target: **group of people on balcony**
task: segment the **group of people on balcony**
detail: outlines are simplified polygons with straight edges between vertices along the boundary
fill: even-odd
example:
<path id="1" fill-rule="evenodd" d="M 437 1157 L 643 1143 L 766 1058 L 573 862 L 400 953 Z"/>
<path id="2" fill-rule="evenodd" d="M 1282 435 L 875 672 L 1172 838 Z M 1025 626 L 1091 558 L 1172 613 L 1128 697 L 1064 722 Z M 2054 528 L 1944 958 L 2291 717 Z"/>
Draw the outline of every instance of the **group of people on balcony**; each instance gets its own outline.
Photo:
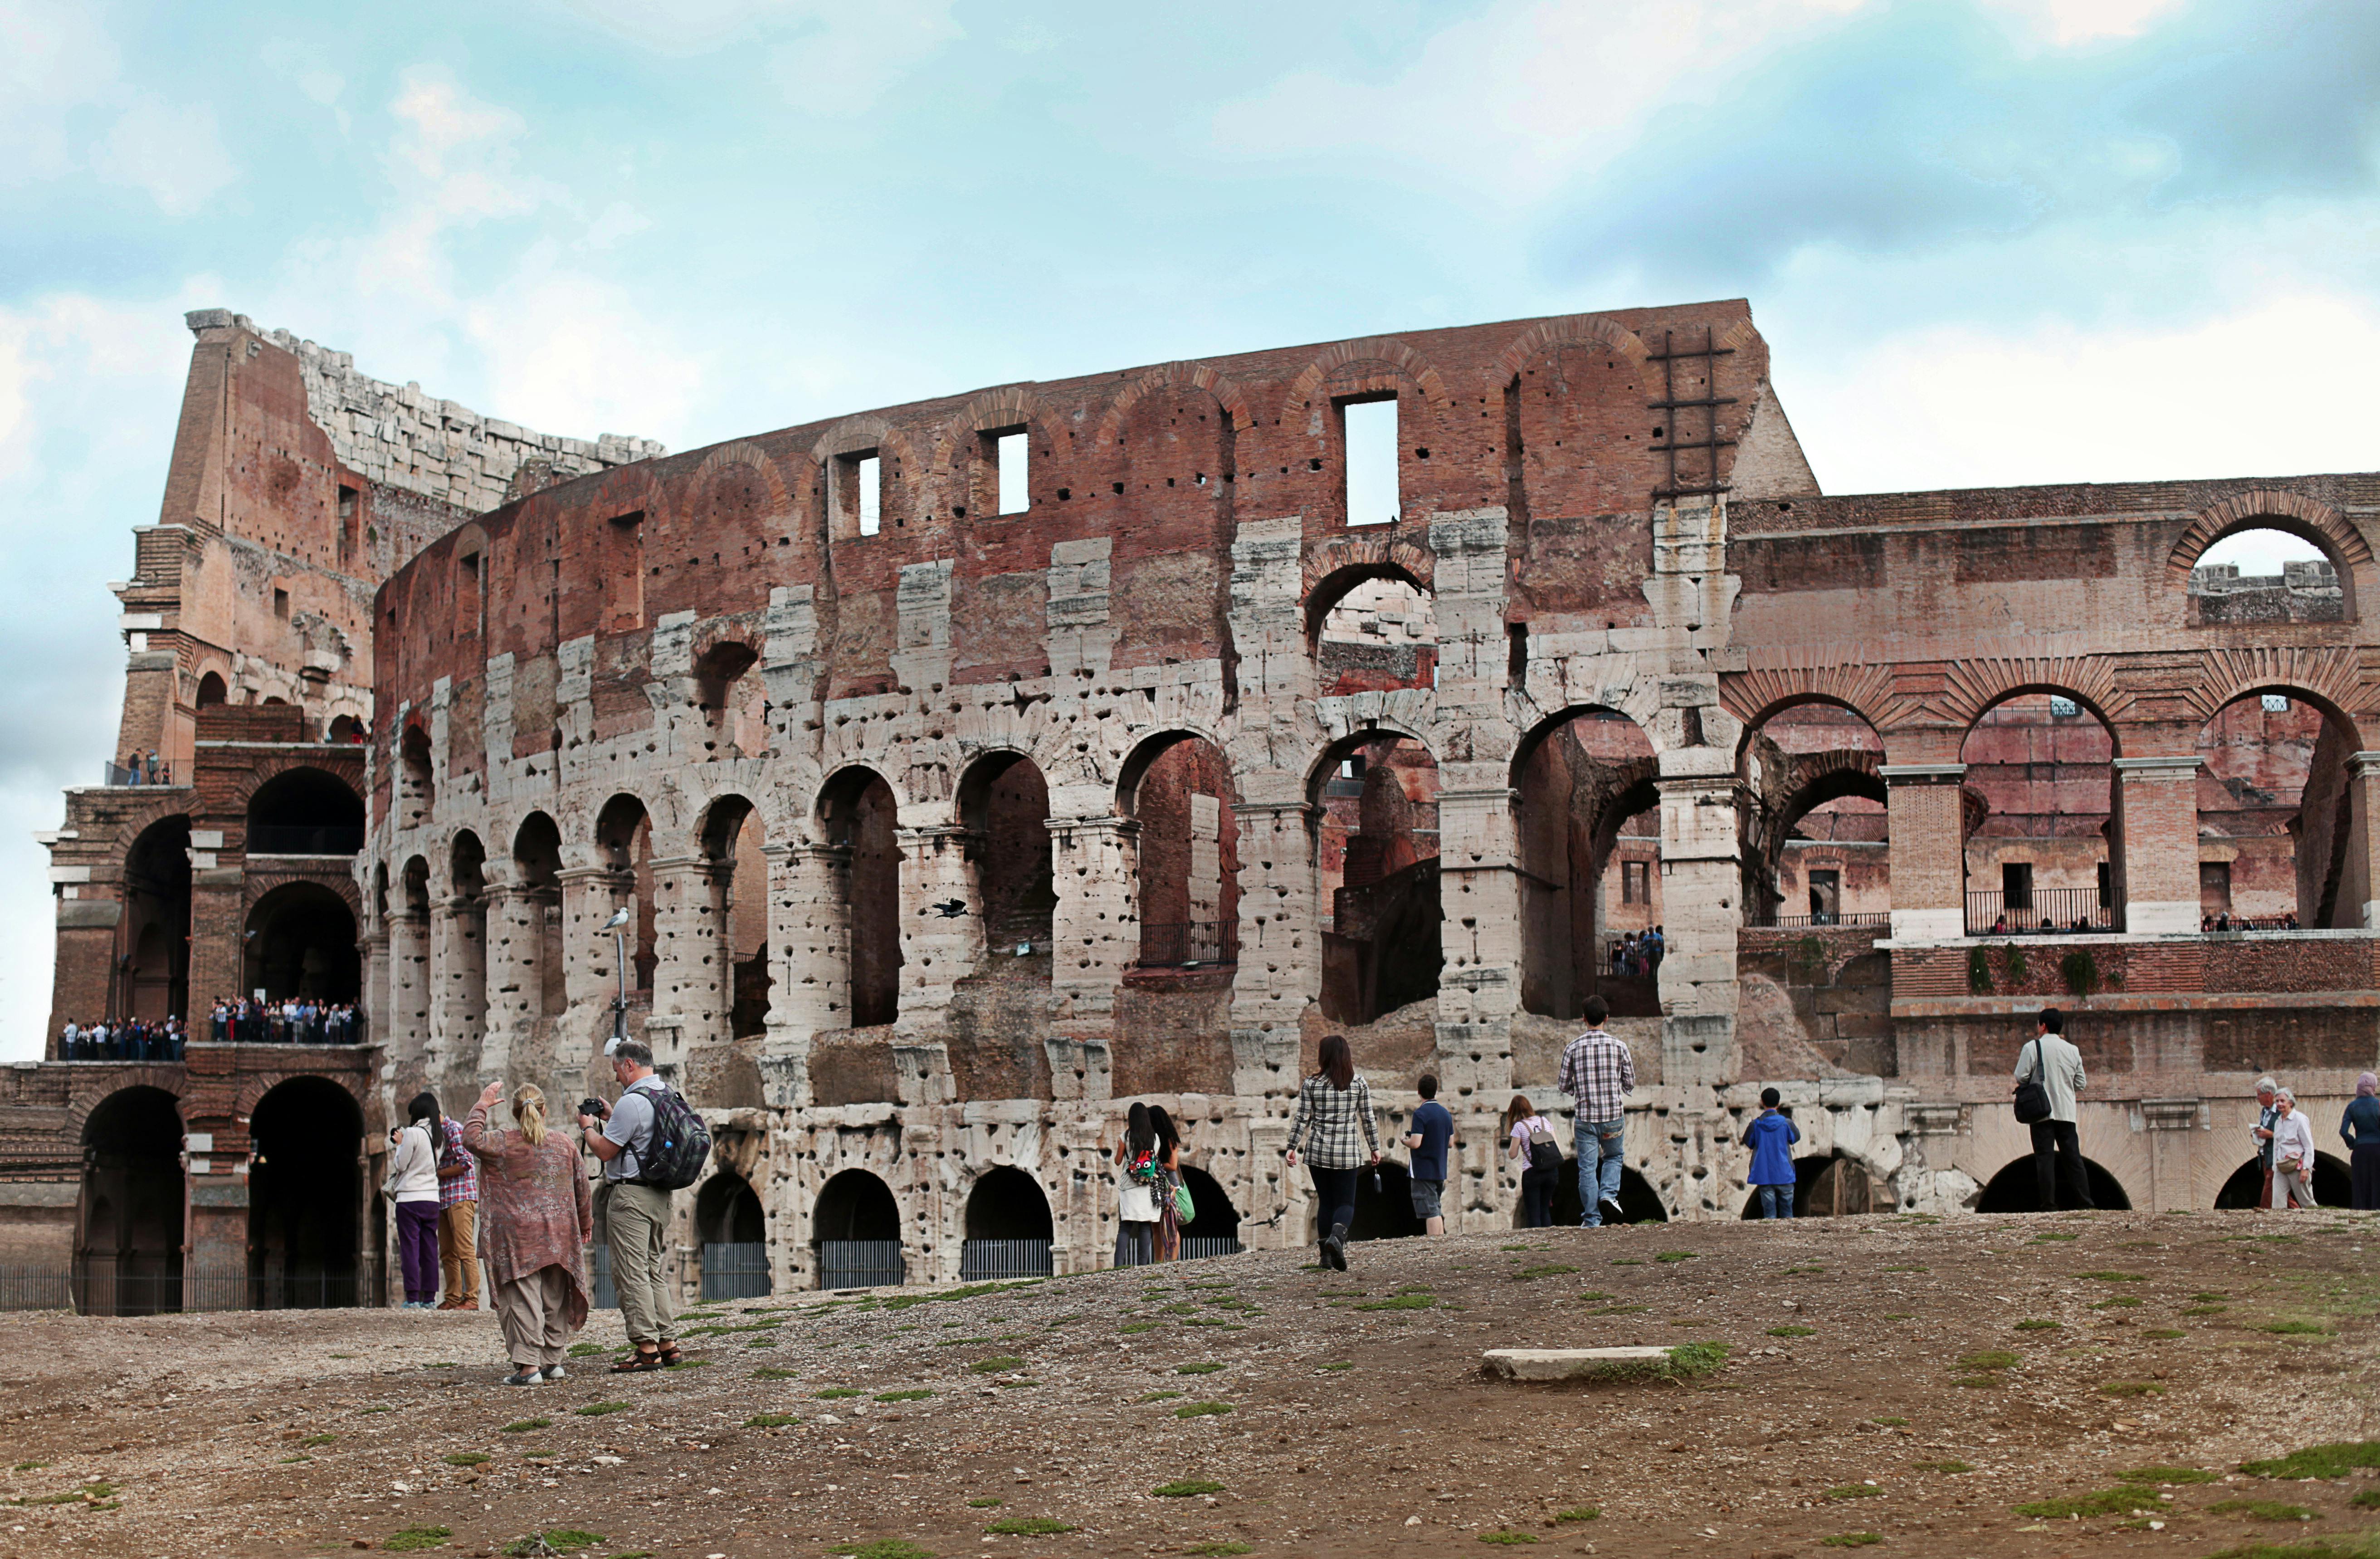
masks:
<path id="1" fill-rule="evenodd" d="M 109 776 L 128 786 L 167 786 L 172 784 L 170 765 L 153 749 L 136 749 L 128 755 L 120 768 L 120 774 Z"/>
<path id="2" fill-rule="evenodd" d="M 68 1021 L 60 1031 L 59 1059 L 69 1061 L 106 1060 L 111 1061 L 141 1060 L 176 1061 L 181 1059 L 188 1036 L 186 1024 L 177 1016 L 156 1021 L 138 1019 L 106 1019 L 86 1026 Z"/>
<path id="3" fill-rule="evenodd" d="M 1610 956 L 1611 974 L 1616 978 L 1645 979 L 1655 977 L 1667 949 L 1663 927 L 1657 925 L 1644 932 L 1630 932 L 1613 943 Z"/>
<path id="4" fill-rule="evenodd" d="M 2257 917 L 2235 916 L 2226 912 L 2202 916 L 2202 933 L 2277 930 L 2293 931 L 2300 929 L 2294 911 L 2277 916 Z"/>
<path id="5" fill-rule="evenodd" d="M 249 1042 L 345 1044 L 361 1042 L 364 1024 L 354 1004 L 334 1004 L 309 997 L 291 997 L 276 1003 L 253 999 L 217 998 L 212 1012 L 212 1035 L 216 1042 Z"/>

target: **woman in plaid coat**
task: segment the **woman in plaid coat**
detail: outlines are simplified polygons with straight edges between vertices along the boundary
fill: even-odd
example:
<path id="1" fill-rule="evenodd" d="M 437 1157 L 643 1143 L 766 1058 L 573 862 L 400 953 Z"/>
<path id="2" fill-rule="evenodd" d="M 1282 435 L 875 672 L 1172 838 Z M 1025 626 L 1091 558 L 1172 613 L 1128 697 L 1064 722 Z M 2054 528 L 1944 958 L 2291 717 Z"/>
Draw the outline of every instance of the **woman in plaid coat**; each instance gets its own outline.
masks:
<path id="1" fill-rule="evenodd" d="M 1342 1035 L 1331 1034 L 1320 1041 L 1318 1072 L 1304 1079 L 1287 1142 L 1286 1163 L 1294 1167 L 1301 1146 L 1305 1145 L 1318 1207 L 1318 1226 L 1327 1231 L 1320 1239 L 1321 1261 L 1326 1268 L 1347 1271 L 1344 1248 L 1354 1212 L 1356 1175 L 1366 1161 L 1376 1167 L 1381 1159 L 1366 1082 L 1355 1071 L 1349 1044 Z M 1357 1146 L 1358 1128 L 1366 1147 Z"/>

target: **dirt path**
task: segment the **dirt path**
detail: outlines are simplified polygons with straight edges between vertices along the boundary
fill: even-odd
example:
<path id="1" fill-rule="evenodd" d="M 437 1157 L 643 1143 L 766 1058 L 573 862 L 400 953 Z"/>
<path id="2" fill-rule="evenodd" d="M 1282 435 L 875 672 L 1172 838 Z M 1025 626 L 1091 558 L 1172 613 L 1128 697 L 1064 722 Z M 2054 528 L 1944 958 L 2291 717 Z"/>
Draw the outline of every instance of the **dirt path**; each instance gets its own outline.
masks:
<path id="1" fill-rule="evenodd" d="M 1266 1253 L 953 1296 L 919 1291 L 716 1305 L 689 1325 L 699 1367 L 615 1380 L 590 1356 L 565 1384 L 504 1389 L 492 1318 L 373 1310 L 118 1319 L 8 1317 L 0 1442 L 12 1463 L 0 1492 L 34 1500 L 103 1480 L 106 1494 L 0 1511 L 0 1554 L 299 1553 L 385 1545 L 406 1528 L 445 1528 L 444 1553 L 492 1554 L 539 1531 L 601 1533 L 590 1556 L 814 1554 L 874 1542 L 876 1555 L 1446 1554 L 1507 1543 L 1548 1554 L 1815 1555 L 1826 1539 L 1874 1532 L 1886 1549 L 1933 1554 L 2052 1555 L 2119 1549 L 2207 1555 L 2258 1542 L 2351 1544 L 2380 1524 L 2380 1468 L 2313 1483 L 2239 1474 L 2239 1464 L 2325 1442 L 2380 1440 L 2380 1219 L 2334 1212 L 2073 1215 L 1930 1221 L 1884 1216 L 1796 1223 L 1557 1230 L 1357 1246 L 1349 1275 L 1304 1270 L 1305 1254 Z M 1726 1367 L 1701 1381 L 1590 1389 L 1497 1384 L 1478 1368 L 1483 1348 L 1705 1341 L 1733 1349 Z M 2143 1465 L 2206 1469 L 2213 1482 L 2149 1479 L 2089 1520 L 2020 1515 L 2019 1504 L 2109 1490 Z M 2241 1500 L 2305 1508 L 2313 1520 L 2213 1508 Z M 589 1339 L 615 1345 L 617 1315 L 601 1314 Z M 1152 1492 L 1180 1480 L 1217 1486 L 1173 1498 Z"/>

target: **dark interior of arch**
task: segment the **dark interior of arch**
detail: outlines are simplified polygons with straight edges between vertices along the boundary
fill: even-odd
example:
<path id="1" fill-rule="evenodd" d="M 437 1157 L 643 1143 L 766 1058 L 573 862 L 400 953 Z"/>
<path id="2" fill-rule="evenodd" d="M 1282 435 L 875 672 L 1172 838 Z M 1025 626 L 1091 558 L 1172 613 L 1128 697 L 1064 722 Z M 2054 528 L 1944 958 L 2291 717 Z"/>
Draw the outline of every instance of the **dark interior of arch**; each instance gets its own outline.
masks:
<path id="1" fill-rule="evenodd" d="M 658 962 L 651 857 L 651 824 L 645 807 L 632 796 L 616 796 L 608 802 L 598 816 L 597 841 L 603 852 L 606 865 L 625 879 L 634 908 L 633 934 L 626 938 L 633 973 L 632 987 L 639 993 L 651 993 Z"/>
<path id="2" fill-rule="evenodd" d="M 732 1173 L 723 1172 L 713 1175 L 697 1195 L 695 1212 L 698 1238 L 700 1243 L 758 1244 L 766 1242 L 766 1215 L 758 1195 L 747 1180 Z"/>
<path id="3" fill-rule="evenodd" d="M 2010 1162 L 1992 1176 L 1981 1195 L 1975 1211 L 1989 1213 L 2010 1213 L 2046 1211 L 2040 1206 L 2034 1157 L 2029 1153 Z M 2129 1210 L 2132 1205 L 2121 1183 L 2099 1163 L 2086 1157 L 2083 1161 L 2085 1176 L 2095 1207 L 2105 1210 Z M 2066 1207 L 2071 1200 L 2061 1184 L 2059 1198 L 2060 1207 Z"/>
<path id="4" fill-rule="evenodd" d="M 821 1189 L 813 1211 L 813 1238 L 819 1240 L 896 1241 L 901 1237 L 898 1204 L 884 1180 L 865 1170 L 846 1170 L 832 1176 Z"/>
<path id="5" fill-rule="evenodd" d="M 559 1015 L 567 1005 L 562 896 L 559 878 L 562 861 L 558 825 L 544 812 L 530 813 L 516 832 L 512 851 L 517 883 L 532 897 L 538 931 L 536 1014 Z"/>
<path id="6" fill-rule="evenodd" d="M 322 1078 L 297 1078 L 276 1086 L 256 1105 L 250 1127 L 256 1156 L 250 1176 L 249 1268 L 260 1308 L 327 1308 L 358 1303 L 361 1114 L 352 1097 L 341 1086 Z"/>
<path id="7" fill-rule="evenodd" d="M 189 1014 L 188 978 L 191 907 L 190 825 L 187 815 L 161 820 L 146 828 L 128 854 L 124 872 L 126 944 L 133 960 L 126 999 L 130 1016 L 149 1022 Z"/>
<path id="8" fill-rule="evenodd" d="M 900 850 L 896 800 L 883 777 L 868 770 L 847 770 L 835 777 L 823 801 L 827 842 L 849 851 L 845 880 L 852 1028 L 892 1024 L 898 1017 L 899 975 L 904 960 L 901 944 Z"/>
<path id="9" fill-rule="evenodd" d="M 1235 960 L 1238 906 L 1237 821 L 1231 809 L 1235 797 L 1226 756 L 1203 737 L 1186 737 L 1171 742 L 1144 765 L 1128 791 L 1131 815 L 1138 823 L 1137 871 L 1142 963 L 1154 966 L 1227 963 Z"/>
<path id="10" fill-rule="evenodd" d="M 965 1238 L 972 1239 L 1004 1240 L 1051 1240 L 1054 1236 L 1054 1224 L 1047 1197 L 1030 1175 L 1013 1166 L 997 1166 L 980 1177 L 970 1193 L 965 1211 Z"/>
<path id="11" fill-rule="evenodd" d="M 1405 1167 L 1386 1159 L 1375 1168 L 1358 1168 L 1354 1217 L 1349 1233 L 1350 1241 L 1409 1237 L 1425 1234 L 1424 1225 L 1412 1210 L 1410 1180 Z"/>
<path id="12" fill-rule="evenodd" d="M 1668 1223 L 1668 1212 L 1658 1194 L 1636 1169 L 1623 1167 L 1621 1176 L 1620 1204 L 1624 1224 Z M 1578 1226 L 1585 1211 L 1579 1194 L 1577 1163 L 1574 1157 L 1566 1157 L 1555 1188 L 1552 1214 L 1556 1226 Z"/>
<path id="13" fill-rule="evenodd" d="M 1601 994 L 1615 1014 L 1658 1014 L 1652 978 L 1611 973 L 1608 938 L 1651 925 L 1650 902 L 1617 905 L 1618 919 L 1607 927 L 1607 901 L 1614 898 L 1613 862 L 1626 838 L 1632 858 L 1646 861 L 1646 883 L 1658 876 L 1658 761 L 1639 726 L 1620 712 L 1594 708 L 1561 720 L 1535 742 L 1518 767 L 1518 838 L 1522 865 L 1522 1006 L 1529 1013 L 1561 1018 L 1577 1018 L 1587 995 Z"/>
<path id="14" fill-rule="evenodd" d="M 986 757 L 970 770 L 962 789 L 961 811 L 977 854 L 987 947 L 994 957 L 1029 944 L 1038 964 L 1050 939 L 1057 902 L 1048 817 L 1048 785 L 1038 766 L 1019 754 L 997 754 Z"/>
<path id="15" fill-rule="evenodd" d="M 264 989 L 268 1002 L 299 997 L 332 1003 L 354 1003 L 360 998 L 360 963 L 354 914 L 337 893 L 318 883 L 298 882 L 272 891 L 250 912 L 247 929 L 256 933 L 246 941 L 244 992 Z"/>
<path id="16" fill-rule="evenodd" d="M 1888 1202 L 1864 1166 L 1841 1156 L 1810 1155 L 1794 1159 L 1796 1180 L 1793 1208 L 1795 1217 L 1824 1217 L 1857 1214 L 1889 1208 Z M 1758 1220 L 1762 1215 L 1757 1191 L 1748 1188 L 1741 1215 L 1743 1220 Z"/>
<path id="17" fill-rule="evenodd" d="M 1181 1166 L 1180 1174 L 1192 1197 L 1196 1215 L 1180 1227 L 1184 1238 L 1216 1239 L 1236 1239 L 1241 1217 L 1218 1182 L 1204 1171 L 1186 1163 Z"/>
<path id="18" fill-rule="evenodd" d="M 1317 778 L 1318 863 L 1331 913 L 1323 939 L 1321 1014 L 1334 1023 L 1363 1024 L 1437 995 L 1443 961 L 1442 895 L 1439 841 L 1439 771 L 1424 744 L 1393 732 L 1380 732 L 1336 747 Z"/>
<path id="19" fill-rule="evenodd" d="M 119 1090 L 103 1100 L 86 1120 L 82 1135 L 85 1160 L 81 1189 L 81 1231 L 77 1251 L 79 1305 L 90 1314 L 145 1314 L 179 1309 L 184 1229 L 184 1189 L 180 1158 L 183 1129 L 175 1097 L 162 1089 L 137 1087 Z"/>
<path id="20" fill-rule="evenodd" d="M 340 778 L 318 769 L 298 769 L 283 773 L 258 787 L 250 798 L 248 812 L 248 848 L 250 853 L 352 856 L 363 847 L 365 810 L 361 798 Z"/>
<path id="21" fill-rule="evenodd" d="M 2262 1205 L 2265 1177 L 2260 1160 L 2251 1158 L 2227 1178 L 2213 1205 L 2218 1210 L 2252 1210 Z M 2346 1207 L 2351 1205 L 2351 1179 L 2348 1166 L 2334 1155 L 2317 1151 L 2311 1188 L 2316 1201 L 2325 1207 Z"/>

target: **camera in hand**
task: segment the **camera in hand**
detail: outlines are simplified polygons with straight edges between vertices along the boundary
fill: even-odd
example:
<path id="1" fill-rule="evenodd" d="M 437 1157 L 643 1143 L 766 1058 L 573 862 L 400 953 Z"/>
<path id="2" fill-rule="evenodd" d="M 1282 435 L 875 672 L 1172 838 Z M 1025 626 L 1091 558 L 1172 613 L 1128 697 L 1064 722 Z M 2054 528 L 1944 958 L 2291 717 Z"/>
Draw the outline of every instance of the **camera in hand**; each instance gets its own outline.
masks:
<path id="1" fill-rule="evenodd" d="M 598 1099 L 589 1097 L 582 1100 L 578 1109 L 580 1114 L 601 1120 L 607 1120 L 610 1113 L 607 1105 Z"/>

